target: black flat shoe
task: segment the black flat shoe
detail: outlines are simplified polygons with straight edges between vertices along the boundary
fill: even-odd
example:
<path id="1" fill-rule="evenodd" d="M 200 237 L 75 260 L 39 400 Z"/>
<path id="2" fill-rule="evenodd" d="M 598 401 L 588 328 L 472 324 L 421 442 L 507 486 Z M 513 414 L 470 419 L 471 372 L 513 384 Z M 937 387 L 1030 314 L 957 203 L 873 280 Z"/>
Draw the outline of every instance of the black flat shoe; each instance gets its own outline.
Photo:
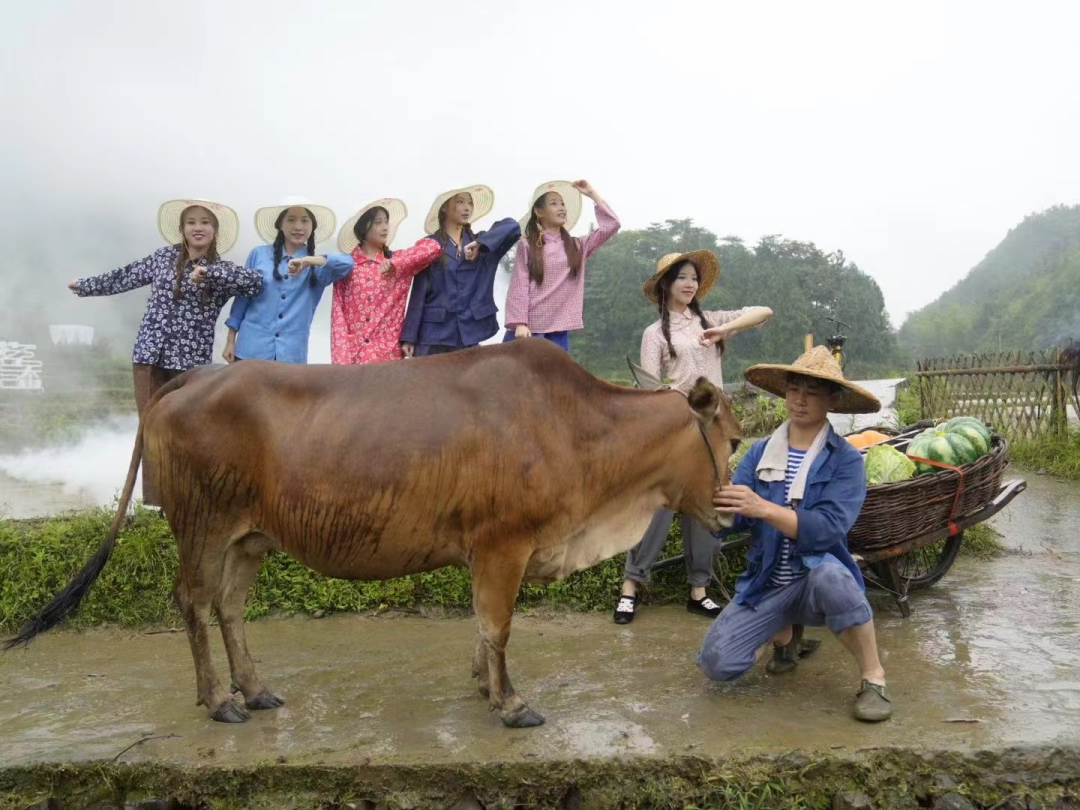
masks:
<path id="1" fill-rule="evenodd" d="M 690 599 L 687 603 L 687 610 L 692 613 L 705 616 L 711 618 L 716 618 L 722 611 L 722 607 L 718 605 L 710 598 L 707 596 L 699 600 Z"/>
<path id="2" fill-rule="evenodd" d="M 634 618 L 637 600 L 636 596 L 621 595 L 614 610 L 613 618 L 615 623 L 624 625 L 632 622 Z"/>

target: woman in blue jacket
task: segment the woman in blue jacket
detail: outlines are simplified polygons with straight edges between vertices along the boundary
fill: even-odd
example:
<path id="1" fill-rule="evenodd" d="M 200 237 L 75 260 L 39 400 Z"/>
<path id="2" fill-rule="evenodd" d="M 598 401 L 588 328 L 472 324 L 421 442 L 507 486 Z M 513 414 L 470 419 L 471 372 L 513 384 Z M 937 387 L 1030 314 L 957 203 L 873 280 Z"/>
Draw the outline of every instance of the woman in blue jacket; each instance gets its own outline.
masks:
<path id="1" fill-rule="evenodd" d="M 406 357 L 440 354 L 474 346 L 496 334 L 499 328 L 497 317 L 498 308 L 494 300 L 494 282 L 500 260 L 520 239 L 520 224 L 511 217 L 498 221 L 488 231 L 474 234 L 472 224 L 487 215 L 493 207 L 494 195 L 490 187 L 479 185 L 445 192 L 437 197 L 425 221 L 426 232 L 441 245 L 442 251 L 438 259 L 414 279 L 401 337 L 402 349 Z"/>
<path id="2" fill-rule="evenodd" d="M 263 279 L 262 289 L 257 296 L 235 298 L 226 325 L 229 331 L 222 357 L 229 363 L 237 359 L 264 359 L 295 363 L 307 363 L 310 330 L 314 315 L 326 287 L 353 270 L 353 259 L 347 254 L 315 255 L 316 244 L 332 236 L 336 228 L 335 216 L 329 208 L 315 205 L 281 205 L 257 209 L 255 216 L 256 231 L 267 244 L 254 248 L 247 259 L 246 267 L 259 271 Z"/>

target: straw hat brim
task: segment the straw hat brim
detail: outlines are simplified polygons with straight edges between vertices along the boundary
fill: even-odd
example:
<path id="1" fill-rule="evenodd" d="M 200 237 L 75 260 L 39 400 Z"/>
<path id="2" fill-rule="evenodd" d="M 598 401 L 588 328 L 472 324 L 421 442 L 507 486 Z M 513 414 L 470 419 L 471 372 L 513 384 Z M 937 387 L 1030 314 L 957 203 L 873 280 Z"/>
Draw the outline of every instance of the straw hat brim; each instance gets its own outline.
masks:
<path id="1" fill-rule="evenodd" d="M 862 414 L 875 413 L 881 410 L 881 403 L 875 395 L 863 388 L 845 380 L 825 347 L 815 347 L 822 350 L 835 367 L 835 370 L 822 363 L 815 363 L 814 350 L 807 354 L 791 365 L 775 364 L 757 364 L 747 369 L 744 376 L 753 385 L 782 398 L 786 396 L 788 375 L 793 373 L 834 383 L 841 387 L 840 397 L 837 405 L 830 412 L 848 414 Z"/>
<path id="2" fill-rule="evenodd" d="M 643 284 L 643 293 L 651 301 L 658 302 L 657 285 L 667 271 L 673 266 L 685 261 L 691 262 L 697 269 L 700 275 L 697 297 L 701 299 L 708 293 L 715 284 L 720 274 L 720 263 L 714 252 L 707 250 L 697 250 L 684 253 L 667 254 L 657 262 L 657 271 Z"/>
<path id="3" fill-rule="evenodd" d="M 438 214 L 440 209 L 445 202 L 458 194 L 467 193 L 471 195 L 474 207 L 470 222 L 470 225 L 474 224 L 490 213 L 494 205 L 494 192 L 490 187 L 483 185 L 478 185 L 469 187 L 454 189 L 444 192 L 437 197 L 426 216 L 424 225 L 426 234 L 434 234 L 438 229 Z"/>
<path id="4" fill-rule="evenodd" d="M 375 207 L 381 207 L 387 210 L 389 218 L 389 228 L 387 242 L 387 246 L 392 245 L 398 228 L 408 214 L 404 201 L 394 198 L 383 198 L 372 202 L 362 208 L 344 223 L 338 234 L 338 247 L 341 252 L 351 254 L 359 243 L 353 231 L 355 224 L 366 212 Z"/>
<path id="5" fill-rule="evenodd" d="M 256 210 L 254 217 L 255 228 L 262 241 L 273 244 L 277 235 L 277 230 L 273 225 L 281 212 L 290 208 L 305 208 L 313 214 L 318 224 L 314 234 L 316 243 L 321 243 L 332 237 L 336 229 L 336 216 L 330 208 L 318 205 L 303 203 L 293 203 L 260 208 Z"/>
<path id="6" fill-rule="evenodd" d="M 557 192 L 562 198 L 566 207 L 566 221 L 563 226 L 569 232 L 574 228 L 580 219 L 582 213 L 583 203 L 581 192 L 570 183 L 566 181 L 551 181 L 537 187 L 529 201 L 529 208 L 526 214 L 519 221 L 523 234 L 532 216 L 532 207 L 536 200 L 548 192 Z"/>
<path id="7" fill-rule="evenodd" d="M 171 200 L 164 203 L 159 207 L 158 218 L 159 231 L 166 243 L 170 245 L 180 244 L 183 240 L 180 217 L 188 207 L 199 206 L 211 211 L 217 218 L 218 226 L 216 235 L 218 255 L 224 255 L 235 246 L 239 231 L 239 218 L 235 210 L 222 204 L 202 199 L 193 198 Z"/>

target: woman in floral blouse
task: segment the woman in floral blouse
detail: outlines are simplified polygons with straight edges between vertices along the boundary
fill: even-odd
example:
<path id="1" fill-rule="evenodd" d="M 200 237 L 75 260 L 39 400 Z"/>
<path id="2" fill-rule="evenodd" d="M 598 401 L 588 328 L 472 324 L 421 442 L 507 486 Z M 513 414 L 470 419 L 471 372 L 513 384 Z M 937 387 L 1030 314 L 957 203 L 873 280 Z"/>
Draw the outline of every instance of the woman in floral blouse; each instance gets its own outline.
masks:
<path id="1" fill-rule="evenodd" d="M 262 289 L 256 297 L 235 297 L 227 323 L 229 334 L 223 356 L 228 363 L 238 359 L 263 359 L 306 364 L 312 320 L 326 287 L 351 271 L 354 262 L 347 253 L 315 255 L 316 244 L 332 236 L 336 228 L 336 219 L 329 207 L 310 205 L 274 206 L 257 209 L 255 216 L 256 231 L 267 244 L 253 248 L 245 265 L 260 272 L 263 279 Z"/>
<path id="2" fill-rule="evenodd" d="M 73 281 L 67 286 L 80 297 L 116 294 L 151 285 L 149 301 L 138 332 L 133 353 L 134 392 L 140 419 L 154 392 L 172 378 L 193 367 L 211 363 L 216 319 L 227 300 L 235 295 L 254 296 L 262 287 L 262 276 L 256 271 L 239 266 L 219 257 L 236 243 L 239 222 L 236 213 L 226 206 L 202 200 L 175 200 L 164 203 L 159 210 L 159 230 L 168 244 L 151 255 L 104 274 Z M 143 474 L 143 499 L 147 505 L 159 505 L 154 486 Z"/>
<path id="3" fill-rule="evenodd" d="M 569 331 L 583 329 L 584 276 L 586 260 L 618 231 L 620 223 L 613 211 L 586 180 L 578 180 L 572 184 L 562 181 L 552 181 L 537 188 L 533 195 L 532 209 L 523 221 L 523 238 L 518 241 L 505 307 L 506 332 L 504 342 L 531 336 L 542 337 L 569 351 Z M 581 214 L 583 194 L 595 203 L 597 228 L 582 238 L 573 238 L 570 233 Z"/>
<path id="4" fill-rule="evenodd" d="M 331 348 L 332 363 L 341 364 L 362 364 L 395 360 L 403 357 L 400 341 L 408 292 L 414 276 L 429 266 L 439 255 L 439 243 L 429 238 L 420 239 L 413 247 L 393 252 L 389 246 L 400 224 L 407 216 L 406 206 L 400 199 L 379 199 L 364 207 L 343 226 L 339 234 L 339 250 L 350 254 L 355 269 L 334 282 L 332 305 Z"/>
<path id="5" fill-rule="evenodd" d="M 707 249 L 687 253 L 665 255 L 657 263 L 657 272 L 644 284 L 643 291 L 647 298 L 658 306 L 660 318 L 644 331 L 641 347 L 641 366 L 657 379 L 670 379 L 672 388 L 687 394 L 702 375 L 723 391 L 721 363 L 724 352 L 724 339 L 745 330 L 763 325 L 773 314 L 768 307 L 747 307 L 736 310 L 703 311 L 700 302 L 718 279 L 720 267 L 716 255 Z M 615 622 L 623 625 L 632 621 L 635 613 L 637 584 L 647 581 L 651 568 L 667 539 L 673 515 L 672 510 L 660 509 L 655 514 L 641 542 L 627 554 L 623 588 L 614 613 Z M 683 545 L 690 589 L 687 611 L 712 618 L 720 614 L 721 608 L 707 596 L 705 586 L 711 581 L 715 543 L 709 530 L 691 518 L 683 516 L 681 525 Z"/>

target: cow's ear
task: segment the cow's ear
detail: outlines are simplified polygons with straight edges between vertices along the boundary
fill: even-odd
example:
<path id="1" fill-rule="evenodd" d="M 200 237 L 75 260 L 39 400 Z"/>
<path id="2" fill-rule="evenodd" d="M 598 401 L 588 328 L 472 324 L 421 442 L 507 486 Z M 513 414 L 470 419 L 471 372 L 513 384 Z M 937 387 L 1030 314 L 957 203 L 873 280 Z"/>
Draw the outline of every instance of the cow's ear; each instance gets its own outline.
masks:
<path id="1" fill-rule="evenodd" d="M 688 395 L 689 403 L 697 418 L 701 421 L 707 423 L 714 418 L 721 403 L 722 395 L 718 388 L 702 376 L 698 378 Z"/>

